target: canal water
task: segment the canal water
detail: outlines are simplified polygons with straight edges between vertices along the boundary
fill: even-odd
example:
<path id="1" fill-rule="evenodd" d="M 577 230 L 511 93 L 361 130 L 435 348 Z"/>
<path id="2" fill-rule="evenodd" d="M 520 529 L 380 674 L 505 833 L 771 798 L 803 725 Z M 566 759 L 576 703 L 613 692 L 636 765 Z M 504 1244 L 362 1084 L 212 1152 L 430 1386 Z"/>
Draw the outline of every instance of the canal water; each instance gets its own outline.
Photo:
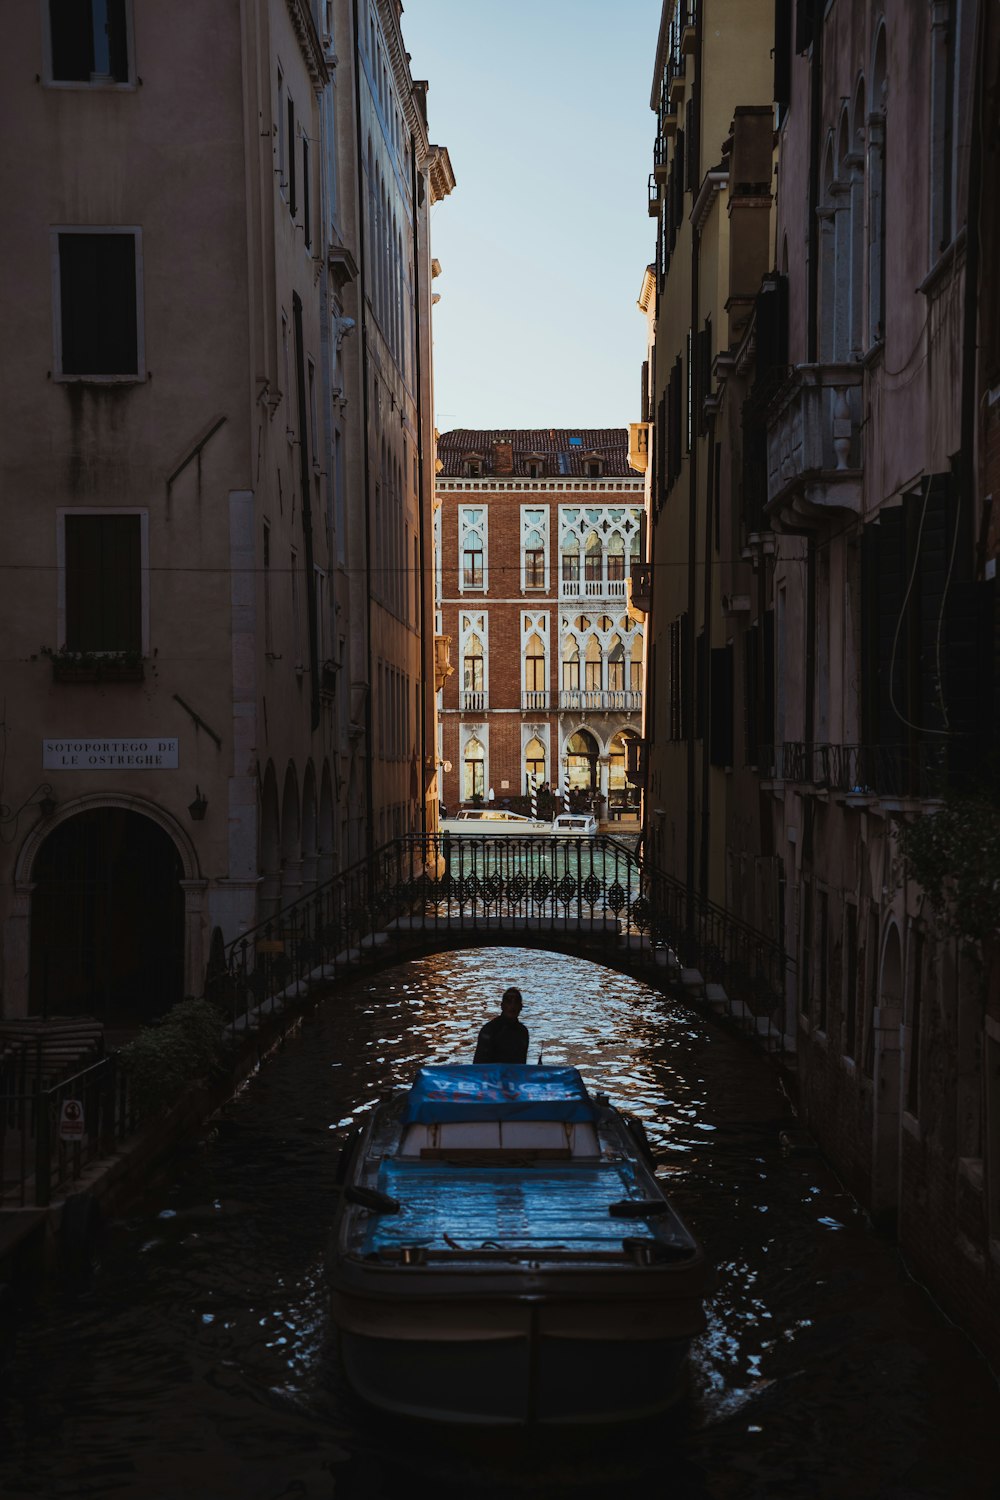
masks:
<path id="1" fill-rule="evenodd" d="M 421 959 L 332 994 L 128 1217 L 111 1225 L 91 1280 L 27 1307 L 0 1363 L 0 1495 L 138 1500 L 355 1500 L 402 1496 L 676 1497 L 680 1500 L 862 1500 L 995 1500 L 1000 1493 L 1000 1399 L 974 1349 L 942 1318 L 817 1158 L 783 1155 L 778 1134 L 794 1122 L 786 1099 L 766 1060 L 677 1001 L 585 961 L 527 950 L 489 949 Z M 670 1418 L 620 1429 L 533 1435 L 445 1432 L 377 1417 L 355 1403 L 340 1378 L 327 1310 L 322 1262 L 338 1145 L 386 1086 L 406 1083 L 422 1062 L 470 1058 L 476 1032 L 509 982 L 524 991 L 532 1059 L 571 1063 L 643 1118 L 677 1203 L 701 1238 L 716 1272 L 706 1332 L 694 1349 L 691 1401 Z M 595 1366 L 593 1379 L 628 1386 L 628 1366 Z"/>

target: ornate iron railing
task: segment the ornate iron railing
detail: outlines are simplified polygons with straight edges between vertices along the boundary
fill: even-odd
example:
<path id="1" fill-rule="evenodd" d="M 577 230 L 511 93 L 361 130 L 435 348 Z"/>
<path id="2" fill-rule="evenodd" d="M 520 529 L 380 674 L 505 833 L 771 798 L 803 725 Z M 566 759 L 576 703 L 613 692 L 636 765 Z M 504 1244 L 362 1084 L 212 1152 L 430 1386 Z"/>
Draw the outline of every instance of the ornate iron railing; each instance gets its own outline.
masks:
<path id="1" fill-rule="evenodd" d="M 923 741 L 910 744 L 880 745 L 848 745 L 800 742 L 786 742 L 781 746 L 780 773 L 784 780 L 809 785 L 844 795 L 897 798 L 904 797 L 926 798 L 940 796 L 948 781 L 948 751 L 944 742 Z"/>
<path id="2" fill-rule="evenodd" d="M 211 983 L 212 995 L 230 1004 L 234 1026 L 271 1008 L 279 996 L 299 995 L 310 983 L 331 982 L 387 943 L 426 939 L 523 932 L 536 941 L 546 932 L 563 941 L 573 932 L 607 945 L 609 961 L 635 968 L 698 968 L 706 982 L 723 983 L 730 1001 L 781 1027 L 787 958 L 780 945 L 710 902 L 690 894 L 681 882 L 651 867 L 615 838 L 412 835 L 395 840 L 235 940 L 228 948 L 226 967 Z"/>
<path id="3" fill-rule="evenodd" d="M 42 1075 L 40 1059 L 32 1055 L 32 1049 L 24 1049 L 20 1055 L 5 1060 L 0 1070 L 0 1206 L 45 1207 L 59 1190 L 80 1178 L 88 1164 L 109 1154 L 135 1130 L 137 1120 L 130 1096 L 127 1074 L 113 1052 L 66 1078 L 46 1083 Z M 59 1126 L 63 1102 L 71 1099 L 79 1102 L 82 1133 L 73 1142 L 60 1139 Z"/>

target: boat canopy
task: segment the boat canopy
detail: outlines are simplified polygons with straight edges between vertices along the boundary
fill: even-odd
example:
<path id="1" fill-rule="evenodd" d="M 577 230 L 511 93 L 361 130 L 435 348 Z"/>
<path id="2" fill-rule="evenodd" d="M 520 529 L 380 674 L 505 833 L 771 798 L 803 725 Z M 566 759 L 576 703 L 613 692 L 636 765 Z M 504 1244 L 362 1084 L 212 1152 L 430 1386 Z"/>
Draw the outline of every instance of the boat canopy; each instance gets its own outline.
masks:
<path id="1" fill-rule="evenodd" d="M 467 1064 L 443 1064 L 420 1069 L 407 1097 L 403 1123 L 437 1124 L 454 1121 L 552 1120 L 573 1123 L 594 1121 L 595 1110 L 579 1072 L 575 1068 L 512 1064 L 471 1065 Z"/>

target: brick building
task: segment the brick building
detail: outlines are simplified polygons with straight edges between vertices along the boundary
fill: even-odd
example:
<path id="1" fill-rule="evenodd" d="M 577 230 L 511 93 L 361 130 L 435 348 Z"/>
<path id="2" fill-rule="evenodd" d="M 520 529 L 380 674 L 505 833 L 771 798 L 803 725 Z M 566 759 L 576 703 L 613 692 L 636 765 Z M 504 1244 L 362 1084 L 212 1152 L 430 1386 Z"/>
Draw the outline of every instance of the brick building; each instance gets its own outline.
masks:
<path id="1" fill-rule="evenodd" d="M 452 670 L 439 694 L 440 798 L 449 811 L 493 794 L 498 804 L 519 805 L 532 785 L 566 786 L 605 816 L 618 817 L 636 812 L 635 793 L 625 778 L 627 742 L 642 730 L 643 628 L 627 607 L 627 581 L 632 561 L 640 557 L 643 528 L 643 479 L 628 464 L 628 432 L 624 429 L 451 431 L 439 436 L 436 523 L 438 635 L 449 639 Z"/>

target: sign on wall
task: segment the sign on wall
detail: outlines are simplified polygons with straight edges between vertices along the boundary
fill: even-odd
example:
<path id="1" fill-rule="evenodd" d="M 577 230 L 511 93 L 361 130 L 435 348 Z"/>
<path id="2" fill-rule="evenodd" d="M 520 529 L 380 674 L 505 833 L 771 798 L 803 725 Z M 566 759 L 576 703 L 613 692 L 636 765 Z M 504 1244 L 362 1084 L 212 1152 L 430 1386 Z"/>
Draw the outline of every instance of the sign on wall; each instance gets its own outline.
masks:
<path id="1" fill-rule="evenodd" d="M 93 770 L 100 769 L 123 770 L 174 769 L 178 766 L 178 738 L 163 739 L 152 737 L 148 738 L 86 739 L 43 739 L 43 770 Z"/>

